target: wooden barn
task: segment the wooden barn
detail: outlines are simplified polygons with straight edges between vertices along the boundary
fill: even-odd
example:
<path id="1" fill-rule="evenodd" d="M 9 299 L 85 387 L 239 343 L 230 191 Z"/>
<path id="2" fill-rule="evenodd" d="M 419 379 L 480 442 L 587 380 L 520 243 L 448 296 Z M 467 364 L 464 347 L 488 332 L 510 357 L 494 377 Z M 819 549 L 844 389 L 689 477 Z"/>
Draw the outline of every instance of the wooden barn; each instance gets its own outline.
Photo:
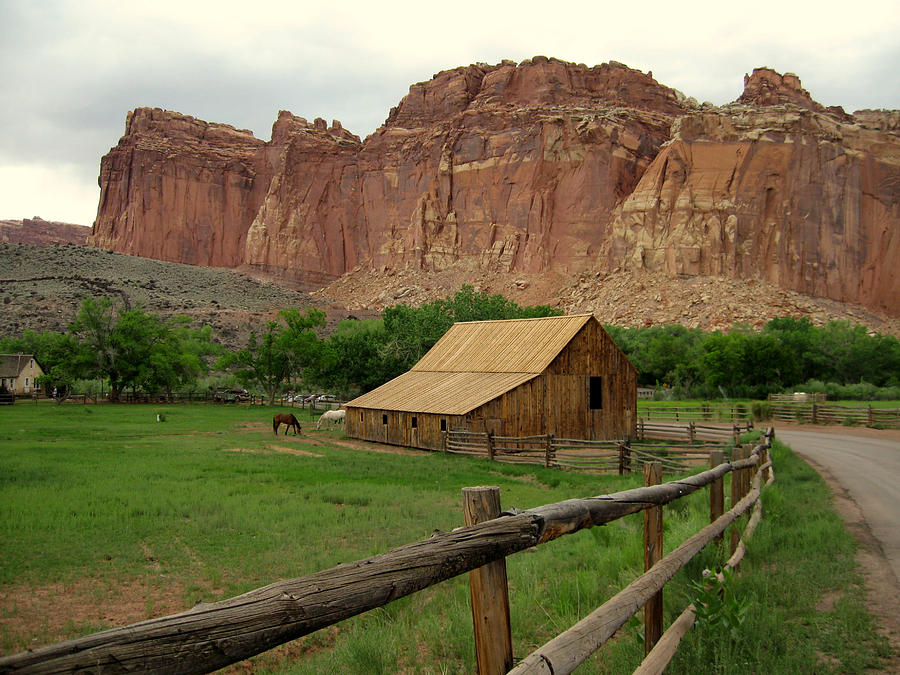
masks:
<path id="1" fill-rule="evenodd" d="M 613 439 L 633 435 L 636 422 L 637 371 L 592 314 L 531 319 L 456 323 L 410 371 L 347 403 L 346 434 L 351 437 L 389 444 L 441 450 L 445 430 L 489 431 L 499 436 L 520 436 L 552 433 L 558 437 L 585 439 Z"/>

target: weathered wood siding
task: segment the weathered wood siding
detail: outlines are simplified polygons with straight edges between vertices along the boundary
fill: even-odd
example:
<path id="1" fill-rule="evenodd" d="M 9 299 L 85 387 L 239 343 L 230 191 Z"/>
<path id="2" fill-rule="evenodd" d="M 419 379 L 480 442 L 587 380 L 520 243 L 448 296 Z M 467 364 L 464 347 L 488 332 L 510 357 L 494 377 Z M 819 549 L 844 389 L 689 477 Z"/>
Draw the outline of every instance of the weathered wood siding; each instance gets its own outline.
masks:
<path id="1" fill-rule="evenodd" d="M 436 450 L 443 449 L 442 419 L 446 429 L 457 429 L 464 428 L 461 416 L 356 408 L 348 408 L 345 422 L 347 435 L 354 438 L 395 445 Z"/>
<path id="2" fill-rule="evenodd" d="M 637 374 L 633 366 L 598 322 L 588 322 L 541 375 L 467 414 L 464 429 L 472 431 L 492 431 L 498 435 L 516 436 L 552 433 L 559 437 L 599 440 L 621 438 L 634 435 L 636 420 Z M 602 377 L 602 408 L 590 410 L 590 378 Z"/>

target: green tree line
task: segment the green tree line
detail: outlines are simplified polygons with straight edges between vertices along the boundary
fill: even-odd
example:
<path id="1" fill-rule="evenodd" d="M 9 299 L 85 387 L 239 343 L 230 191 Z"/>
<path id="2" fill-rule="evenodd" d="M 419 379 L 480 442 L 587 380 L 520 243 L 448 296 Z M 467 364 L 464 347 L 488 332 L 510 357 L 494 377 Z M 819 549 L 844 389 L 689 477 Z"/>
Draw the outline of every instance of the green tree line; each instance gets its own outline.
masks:
<path id="1" fill-rule="evenodd" d="M 727 332 L 706 332 L 677 325 L 630 329 L 611 326 L 605 327 L 639 371 L 639 384 L 643 386 L 661 386 L 673 388 L 677 397 L 694 398 L 764 398 L 769 393 L 777 393 L 802 387 L 804 391 L 829 393 L 829 398 L 874 398 L 878 389 L 888 389 L 884 397 L 897 398 L 900 393 L 900 342 L 894 337 L 870 332 L 863 326 L 844 321 L 832 321 L 821 327 L 814 326 L 808 318 L 775 318 L 758 331 L 738 324 Z"/>
<path id="2" fill-rule="evenodd" d="M 47 372 L 39 383 L 64 394 L 81 379 L 100 379 L 108 384 L 111 399 L 117 400 L 125 389 L 154 393 L 195 387 L 199 378 L 212 372 L 266 396 L 271 404 L 282 392 L 318 388 L 347 398 L 372 389 L 410 369 L 456 321 L 528 318 L 561 314 L 547 305 L 523 307 L 499 295 L 489 295 L 466 285 L 452 296 L 416 307 L 401 305 L 385 309 L 378 320 L 344 320 L 326 337 L 324 312 L 313 308 L 281 310 L 278 318 L 251 332 L 246 347 L 230 353 L 214 342 L 210 327 L 191 328 L 185 316 L 164 320 L 139 308 L 116 307 L 110 299 L 85 298 L 67 333 L 26 331 L 21 337 L 0 339 L 0 353 L 33 353 Z M 817 328 L 809 319 L 778 318 L 758 330 L 739 325 L 726 332 L 705 332 L 676 325 L 641 328 L 623 328 L 609 325 L 605 327 L 639 371 L 639 385 L 671 389 L 678 398 L 757 398 L 802 387 L 806 391 L 825 391 L 833 398 L 900 398 L 900 340 L 870 332 L 865 327 L 838 320 Z"/>

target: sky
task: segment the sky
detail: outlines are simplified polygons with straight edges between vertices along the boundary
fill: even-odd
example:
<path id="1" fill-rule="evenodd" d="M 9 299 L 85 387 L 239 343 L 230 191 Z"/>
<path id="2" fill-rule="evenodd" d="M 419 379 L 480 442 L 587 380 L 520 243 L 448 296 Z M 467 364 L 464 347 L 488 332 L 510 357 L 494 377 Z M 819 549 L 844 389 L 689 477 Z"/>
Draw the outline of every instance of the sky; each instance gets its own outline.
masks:
<path id="1" fill-rule="evenodd" d="M 857 0 L 853 2 L 770 0 L 742 3 L 709 2 L 704 0 L 621 2 L 568 0 L 564 2 L 460 0 L 438 3 L 416 0 L 320 2 L 267 0 L 154 0 L 147 2 L 92 0 L 0 0 L 0 219 L 34 218 L 91 225 L 97 213 L 100 159 L 122 136 L 127 112 L 138 107 L 158 107 L 252 131 L 266 141 L 280 109 L 310 119 L 340 120 L 344 128 L 363 138 L 377 129 L 414 83 L 426 81 L 439 71 L 479 62 L 492 64 L 542 55 L 591 66 L 614 60 L 653 75 L 657 81 L 700 100 L 724 105 L 742 93 L 744 74 L 763 66 L 797 74 L 814 99 L 824 105 L 839 105 L 849 112 L 865 108 L 900 109 L 900 3 L 895 0 Z"/>

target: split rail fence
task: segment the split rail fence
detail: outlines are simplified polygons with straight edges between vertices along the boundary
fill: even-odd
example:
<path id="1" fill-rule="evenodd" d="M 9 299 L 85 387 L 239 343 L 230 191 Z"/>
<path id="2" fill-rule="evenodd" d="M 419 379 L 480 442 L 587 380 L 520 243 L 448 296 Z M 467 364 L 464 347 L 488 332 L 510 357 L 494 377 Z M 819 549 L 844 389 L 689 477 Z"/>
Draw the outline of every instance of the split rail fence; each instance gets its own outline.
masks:
<path id="1" fill-rule="evenodd" d="M 443 448 L 447 453 L 479 456 L 504 463 L 539 464 L 549 467 L 590 471 L 617 471 L 620 475 L 630 472 L 634 466 L 658 460 L 667 470 L 682 471 L 688 470 L 707 460 L 710 451 L 732 445 L 740 445 L 740 435 L 753 429 L 752 424 L 736 424 L 728 427 L 694 424 L 648 423 L 638 420 L 636 439 L 606 440 L 599 441 L 559 438 L 552 434 L 515 437 L 496 436 L 489 432 L 476 432 L 452 430 L 445 433 Z M 653 439 L 669 441 L 664 445 L 645 441 Z"/>
<path id="2" fill-rule="evenodd" d="M 650 406 L 638 404 L 637 412 L 639 419 L 649 420 L 681 422 L 695 421 L 716 422 L 748 422 L 752 420 L 752 413 L 747 405 L 741 404 L 716 404 L 704 403 L 696 405 L 674 406 Z"/>
<path id="3" fill-rule="evenodd" d="M 227 600 L 198 606 L 185 612 L 134 624 L 0 658 L 0 673 L 129 672 L 206 673 L 234 663 L 469 571 L 479 675 L 542 673 L 567 674 L 597 650 L 629 619 L 644 607 L 647 654 L 639 673 L 662 673 L 688 621 L 680 618 L 669 632 L 662 633 L 662 588 L 688 561 L 731 526 L 732 565 L 741 558 L 742 545 L 735 521 L 753 507 L 755 512 L 744 532 L 745 539 L 758 519 L 762 483 L 773 480 L 768 454 L 774 431 L 769 428 L 762 443 L 749 452 L 740 448 L 729 462 L 719 450 L 709 456 L 710 470 L 658 485 L 663 468 L 657 462 L 645 466 L 645 487 L 590 498 L 572 499 L 527 510 L 500 512 L 498 488 L 464 488 L 465 526 L 378 555 L 299 578 L 281 581 Z M 512 656 L 505 557 L 566 535 L 641 511 L 645 512 L 644 544 L 646 573 L 568 630 L 514 664 Z M 662 506 L 708 486 L 710 490 L 710 523 L 662 558 Z M 724 512 L 724 477 L 731 473 L 731 510 Z"/>
<path id="4" fill-rule="evenodd" d="M 771 407 L 773 419 L 786 422 L 798 422 L 814 424 L 843 424 L 855 426 L 861 426 L 885 428 L 900 428 L 900 409 L 877 408 L 870 406 L 846 406 L 834 404 L 810 403 L 772 403 Z"/>

